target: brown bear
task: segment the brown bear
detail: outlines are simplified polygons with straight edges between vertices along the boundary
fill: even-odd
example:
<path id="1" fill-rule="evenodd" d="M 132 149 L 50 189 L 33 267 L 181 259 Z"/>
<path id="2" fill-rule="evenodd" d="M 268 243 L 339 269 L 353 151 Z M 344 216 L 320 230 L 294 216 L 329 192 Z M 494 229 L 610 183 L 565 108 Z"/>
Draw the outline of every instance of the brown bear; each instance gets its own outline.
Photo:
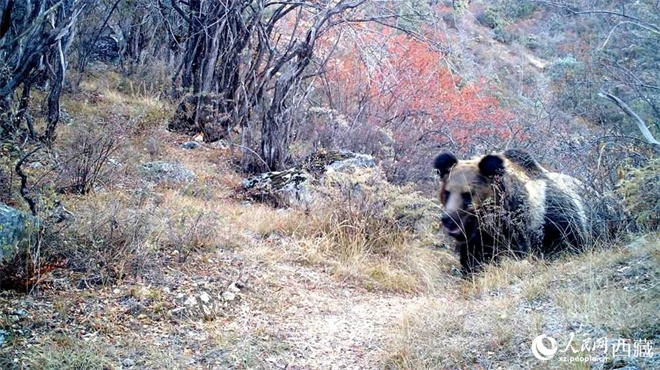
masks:
<path id="1" fill-rule="evenodd" d="M 493 260 L 504 254 L 522 256 L 528 253 L 534 253 L 540 256 L 552 256 L 565 249 L 577 249 L 584 245 L 589 233 L 589 222 L 584 199 L 585 189 L 580 181 L 567 175 L 551 172 L 540 166 L 530 154 L 522 150 L 512 149 L 502 153 L 483 156 L 467 160 L 459 160 L 451 153 L 440 154 L 435 160 L 435 167 L 442 179 L 440 199 L 444 209 L 442 221 L 446 234 L 455 239 L 462 269 L 465 274 L 473 272 L 486 262 Z"/>

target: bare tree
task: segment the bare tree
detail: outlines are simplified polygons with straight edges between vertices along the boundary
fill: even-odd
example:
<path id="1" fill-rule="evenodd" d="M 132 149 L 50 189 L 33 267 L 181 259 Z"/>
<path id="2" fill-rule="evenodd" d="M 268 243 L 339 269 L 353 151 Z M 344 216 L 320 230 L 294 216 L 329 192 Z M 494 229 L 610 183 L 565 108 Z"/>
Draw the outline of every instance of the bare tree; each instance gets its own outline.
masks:
<path id="1" fill-rule="evenodd" d="M 281 169 L 288 160 L 288 146 L 293 135 L 292 92 L 300 87 L 305 78 L 305 71 L 310 66 L 318 38 L 329 29 L 343 22 L 343 14 L 363 4 L 365 0 L 341 0 L 332 4 L 313 1 L 289 2 L 260 0 L 247 2 L 230 0 L 213 2 L 171 0 L 170 4 L 160 1 L 162 13 L 177 16 L 186 26 L 185 36 L 172 35 L 172 42 L 185 42 L 183 58 L 173 77 L 176 90 L 188 94 L 179 106 L 175 119 L 170 125 L 170 129 L 186 132 L 202 131 L 206 141 L 215 141 L 228 135 L 235 126 L 241 130 L 241 147 L 245 148 L 244 157 L 250 157 L 249 150 L 256 138 L 260 139 L 259 150 L 264 162 L 269 169 Z"/>
<path id="2" fill-rule="evenodd" d="M 25 119 L 28 135 L 36 140 L 37 136 L 28 111 L 31 88 L 38 79 L 49 80 L 47 127 L 39 139 L 49 144 L 55 137 L 55 130 L 60 117 L 59 101 L 67 67 L 67 51 L 74 34 L 74 24 L 84 6 L 84 0 L 46 0 L 24 1 L 5 0 L 0 2 L 3 13 L 0 28 L 0 109 L 1 113 L 0 120 L 3 136 L 12 136 L 27 131 L 21 127 Z M 19 99 L 16 95 L 21 85 L 23 89 Z"/>

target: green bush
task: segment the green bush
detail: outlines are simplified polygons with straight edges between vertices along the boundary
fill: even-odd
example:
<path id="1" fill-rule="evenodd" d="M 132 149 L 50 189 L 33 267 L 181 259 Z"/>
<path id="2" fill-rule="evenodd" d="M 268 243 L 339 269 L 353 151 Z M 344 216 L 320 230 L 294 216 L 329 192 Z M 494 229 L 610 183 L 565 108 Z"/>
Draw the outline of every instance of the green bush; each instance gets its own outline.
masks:
<path id="1" fill-rule="evenodd" d="M 493 29 L 503 28 L 506 25 L 528 17 L 537 9 L 537 4 L 532 2 L 515 0 L 503 0 L 498 2 L 494 5 L 489 7 L 478 17 L 478 21 L 482 24 Z"/>
<path id="2" fill-rule="evenodd" d="M 533 2 L 529 1 L 512 0 L 503 1 L 500 5 L 500 8 L 505 16 L 506 19 L 512 21 L 528 17 L 537 9 L 537 4 Z"/>
<path id="3" fill-rule="evenodd" d="M 496 8 L 487 8 L 479 20 L 481 24 L 493 29 L 505 26 L 505 22 L 500 13 Z"/>

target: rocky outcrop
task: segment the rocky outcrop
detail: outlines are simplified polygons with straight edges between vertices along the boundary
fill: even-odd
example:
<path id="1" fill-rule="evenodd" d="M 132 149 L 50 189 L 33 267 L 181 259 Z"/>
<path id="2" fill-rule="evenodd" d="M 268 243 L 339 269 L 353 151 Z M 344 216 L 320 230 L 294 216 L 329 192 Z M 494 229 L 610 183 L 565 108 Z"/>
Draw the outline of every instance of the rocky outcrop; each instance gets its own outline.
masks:
<path id="1" fill-rule="evenodd" d="M 267 172 L 248 179 L 243 180 L 242 184 L 245 195 L 249 199 L 267 203 L 280 207 L 294 207 L 307 209 L 314 199 L 313 184 L 329 171 L 351 173 L 360 168 L 371 168 L 376 167 L 376 161 L 372 156 L 346 151 L 319 151 L 309 156 L 301 166 L 282 171 Z"/>
<path id="2" fill-rule="evenodd" d="M 301 169 L 294 168 L 284 171 L 276 171 L 264 173 L 248 179 L 243 180 L 242 184 L 245 194 L 248 199 L 271 204 L 278 207 L 295 206 L 305 207 L 310 203 L 312 198 L 308 180 L 311 178 L 311 174 Z"/>
<path id="3" fill-rule="evenodd" d="M 311 173 L 319 175 L 324 173 L 329 170 L 339 171 L 343 172 L 348 171 L 352 171 L 357 168 L 369 168 L 376 167 L 376 161 L 372 156 L 364 154 L 340 150 L 342 151 L 318 151 L 308 157 L 303 163 L 302 168 Z"/>

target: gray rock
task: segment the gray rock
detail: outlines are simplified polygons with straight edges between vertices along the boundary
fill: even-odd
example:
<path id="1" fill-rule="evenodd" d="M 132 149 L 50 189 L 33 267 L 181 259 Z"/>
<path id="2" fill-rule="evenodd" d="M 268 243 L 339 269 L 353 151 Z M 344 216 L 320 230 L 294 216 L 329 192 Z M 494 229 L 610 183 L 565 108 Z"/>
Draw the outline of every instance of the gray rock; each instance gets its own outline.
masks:
<path id="1" fill-rule="evenodd" d="M 352 153 L 348 152 L 348 154 L 352 156 L 348 158 L 334 162 L 326 166 L 328 170 L 329 169 L 336 171 L 343 172 L 352 171 L 357 168 L 371 168 L 376 167 L 376 162 L 373 156 L 359 153 Z"/>
<path id="2" fill-rule="evenodd" d="M 208 304 L 211 300 L 211 298 L 208 293 L 204 292 L 203 291 L 200 295 L 200 299 L 203 303 Z"/>
<path id="3" fill-rule="evenodd" d="M 187 306 L 196 306 L 197 304 L 197 300 L 195 296 L 193 295 L 192 295 L 183 303 Z"/>
<path id="4" fill-rule="evenodd" d="M 129 358 L 126 358 L 122 360 L 122 365 L 125 367 L 131 367 L 135 366 L 135 361 Z"/>
<path id="5" fill-rule="evenodd" d="M 11 333 L 5 330 L 0 329 L 0 346 L 1 346 L 10 338 L 11 334 Z"/>
<path id="6" fill-rule="evenodd" d="M 180 147 L 186 149 L 196 149 L 200 147 L 202 145 L 197 142 L 193 141 L 188 141 L 181 144 Z"/>
<path id="7" fill-rule="evenodd" d="M 27 310 L 20 308 L 22 309 L 18 309 L 13 312 L 12 311 L 12 315 L 16 316 L 21 317 L 27 316 L 28 314 Z"/>
<path id="8" fill-rule="evenodd" d="M 372 156 L 344 150 L 332 150 L 334 151 L 319 150 L 306 158 L 302 166 L 307 171 L 316 175 L 320 175 L 331 169 L 335 171 L 345 172 L 352 171 L 357 168 L 368 168 L 376 166 L 376 161 Z"/>
<path id="9" fill-rule="evenodd" d="M 376 161 L 372 156 L 348 151 L 318 151 L 307 158 L 300 167 L 279 171 L 267 172 L 251 178 L 243 180 L 242 185 L 249 199 L 269 203 L 277 207 L 293 207 L 308 210 L 316 196 L 312 184 L 324 176 L 326 172 L 331 171 L 343 173 L 353 173 L 360 169 L 376 167 Z"/>
<path id="10" fill-rule="evenodd" d="M 28 214 L 15 209 L 4 204 L 0 203 L 0 262 L 5 262 L 11 258 L 20 250 L 26 249 L 35 243 L 40 225 L 40 223 L 38 219 Z"/>
<path id="11" fill-rule="evenodd" d="M 236 296 L 234 293 L 227 291 L 226 291 L 222 293 L 222 299 L 225 301 L 232 301 L 234 300 Z"/>
<path id="12" fill-rule="evenodd" d="M 264 173 L 249 179 L 243 180 L 242 185 L 248 196 L 253 199 L 264 202 L 271 203 L 276 206 L 300 206 L 305 207 L 311 200 L 311 195 L 307 180 L 311 177 L 307 172 L 294 168 L 282 171 L 276 171 Z"/>
<path id="13" fill-rule="evenodd" d="M 149 162 L 142 164 L 141 171 L 146 180 L 154 183 L 169 182 L 181 183 L 182 182 L 186 183 L 194 181 L 196 177 L 194 173 L 178 163 L 159 161 L 155 161 L 153 162 Z"/>

